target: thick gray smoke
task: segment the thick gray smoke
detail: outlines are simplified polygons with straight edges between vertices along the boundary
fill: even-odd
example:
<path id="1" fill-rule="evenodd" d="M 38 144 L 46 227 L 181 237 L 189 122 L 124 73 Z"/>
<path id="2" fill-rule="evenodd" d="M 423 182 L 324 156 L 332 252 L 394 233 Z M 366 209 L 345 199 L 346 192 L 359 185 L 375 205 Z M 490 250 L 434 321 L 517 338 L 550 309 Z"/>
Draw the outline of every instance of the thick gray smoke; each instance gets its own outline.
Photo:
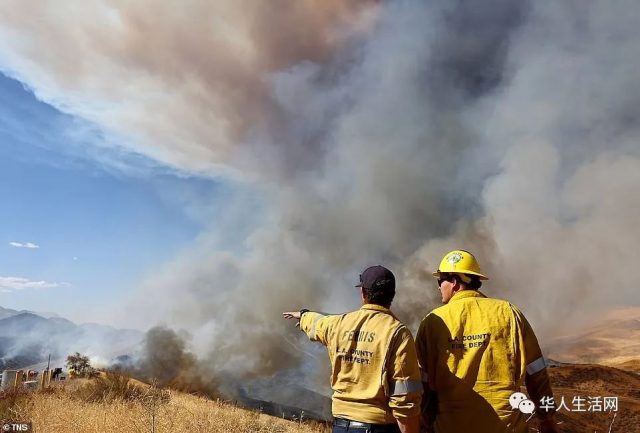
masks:
<path id="1" fill-rule="evenodd" d="M 135 149 L 182 170 L 233 177 L 246 188 L 256 188 L 264 199 L 264 224 L 246 240 L 242 254 L 196 247 L 152 275 L 141 286 L 132 307 L 147 324 L 162 323 L 190 330 L 194 349 L 217 373 L 264 376 L 295 365 L 305 358 L 289 324 L 280 319 L 280 311 L 305 307 L 336 311 L 357 307 L 358 299 L 351 287 L 363 266 L 384 263 L 398 274 L 399 294 L 394 308 L 413 325 L 439 302 L 430 273 L 446 251 L 461 247 L 475 252 L 492 280 L 484 287 L 488 295 L 508 298 L 520 306 L 544 339 L 591 313 L 622 304 L 638 304 L 639 298 L 632 266 L 639 262 L 640 178 L 640 34 L 637 30 L 640 8 L 637 2 L 555 1 L 402 1 L 370 2 L 310 1 L 247 2 L 231 1 L 194 1 L 179 5 L 144 2 L 69 2 L 64 11 L 59 2 L 4 2 L 0 10 L 0 53 L 3 68 L 29 85 L 39 97 L 130 139 Z"/>
<path id="2" fill-rule="evenodd" d="M 219 395 L 217 377 L 207 370 L 206 363 L 199 362 L 196 356 L 188 350 L 187 343 L 189 339 L 189 335 L 178 335 L 174 330 L 157 326 L 152 328 L 146 333 L 144 341 L 136 357 L 134 367 L 123 366 L 133 375 L 163 387 L 168 386 L 177 389 L 182 389 L 194 392 L 199 392 L 212 396 Z"/>

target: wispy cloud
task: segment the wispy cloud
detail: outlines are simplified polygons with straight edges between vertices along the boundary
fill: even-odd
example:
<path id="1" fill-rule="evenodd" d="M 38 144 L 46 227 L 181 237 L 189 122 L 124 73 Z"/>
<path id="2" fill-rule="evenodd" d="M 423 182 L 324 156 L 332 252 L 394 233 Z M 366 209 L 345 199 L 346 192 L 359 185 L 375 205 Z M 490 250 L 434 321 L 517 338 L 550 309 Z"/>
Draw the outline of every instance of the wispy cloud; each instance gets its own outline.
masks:
<path id="1" fill-rule="evenodd" d="M 8 244 L 14 247 L 21 248 L 36 249 L 40 248 L 40 246 L 36 244 L 29 242 L 24 243 L 12 241 Z"/>
<path id="2" fill-rule="evenodd" d="M 26 278 L 18 277 L 0 277 L 0 290 L 6 293 L 8 291 L 14 290 L 35 289 L 53 288 L 57 287 L 68 286 L 68 283 L 48 282 L 43 280 L 37 281 L 33 281 Z"/>

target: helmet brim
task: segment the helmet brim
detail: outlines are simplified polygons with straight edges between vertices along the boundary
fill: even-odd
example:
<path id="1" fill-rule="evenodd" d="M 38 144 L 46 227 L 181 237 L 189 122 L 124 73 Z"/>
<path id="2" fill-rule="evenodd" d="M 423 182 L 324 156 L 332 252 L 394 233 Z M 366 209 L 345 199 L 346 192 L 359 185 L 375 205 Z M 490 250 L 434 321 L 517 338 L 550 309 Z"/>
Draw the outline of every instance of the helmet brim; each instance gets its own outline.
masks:
<path id="1" fill-rule="evenodd" d="M 460 274 L 473 275 L 479 277 L 480 280 L 489 280 L 489 278 L 481 273 L 477 273 L 472 271 L 465 271 L 463 272 L 443 272 L 446 273 L 456 273 Z M 438 270 L 433 272 L 432 271 L 432 275 L 437 278 L 439 278 L 441 273 L 442 272 Z"/>

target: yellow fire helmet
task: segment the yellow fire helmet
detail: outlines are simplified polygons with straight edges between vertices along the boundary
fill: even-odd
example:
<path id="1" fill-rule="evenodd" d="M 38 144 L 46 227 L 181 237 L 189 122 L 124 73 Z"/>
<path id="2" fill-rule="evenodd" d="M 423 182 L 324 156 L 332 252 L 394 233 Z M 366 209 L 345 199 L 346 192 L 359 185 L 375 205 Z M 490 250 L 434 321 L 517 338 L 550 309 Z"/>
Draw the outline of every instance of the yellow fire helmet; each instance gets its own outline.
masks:
<path id="1" fill-rule="evenodd" d="M 452 273 L 473 275 L 478 276 L 480 280 L 488 280 L 489 278 L 481 273 L 480 267 L 475 257 L 467 251 L 463 250 L 455 250 L 446 254 L 441 261 L 437 271 L 433 272 L 432 275 L 439 278 L 440 273 Z"/>

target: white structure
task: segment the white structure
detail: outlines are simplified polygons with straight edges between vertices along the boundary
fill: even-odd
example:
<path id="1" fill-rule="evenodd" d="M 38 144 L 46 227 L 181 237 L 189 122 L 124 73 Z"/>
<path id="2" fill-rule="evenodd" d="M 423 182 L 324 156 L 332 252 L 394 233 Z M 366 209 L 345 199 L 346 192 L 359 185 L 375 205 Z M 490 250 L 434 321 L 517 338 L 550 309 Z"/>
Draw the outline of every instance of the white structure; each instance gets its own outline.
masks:
<path id="1" fill-rule="evenodd" d="M 18 371 L 19 370 L 4 370 L 0 384 L 0 390 L 4 390 L 9 389 L 14 386 L 16 379 Z"/>

